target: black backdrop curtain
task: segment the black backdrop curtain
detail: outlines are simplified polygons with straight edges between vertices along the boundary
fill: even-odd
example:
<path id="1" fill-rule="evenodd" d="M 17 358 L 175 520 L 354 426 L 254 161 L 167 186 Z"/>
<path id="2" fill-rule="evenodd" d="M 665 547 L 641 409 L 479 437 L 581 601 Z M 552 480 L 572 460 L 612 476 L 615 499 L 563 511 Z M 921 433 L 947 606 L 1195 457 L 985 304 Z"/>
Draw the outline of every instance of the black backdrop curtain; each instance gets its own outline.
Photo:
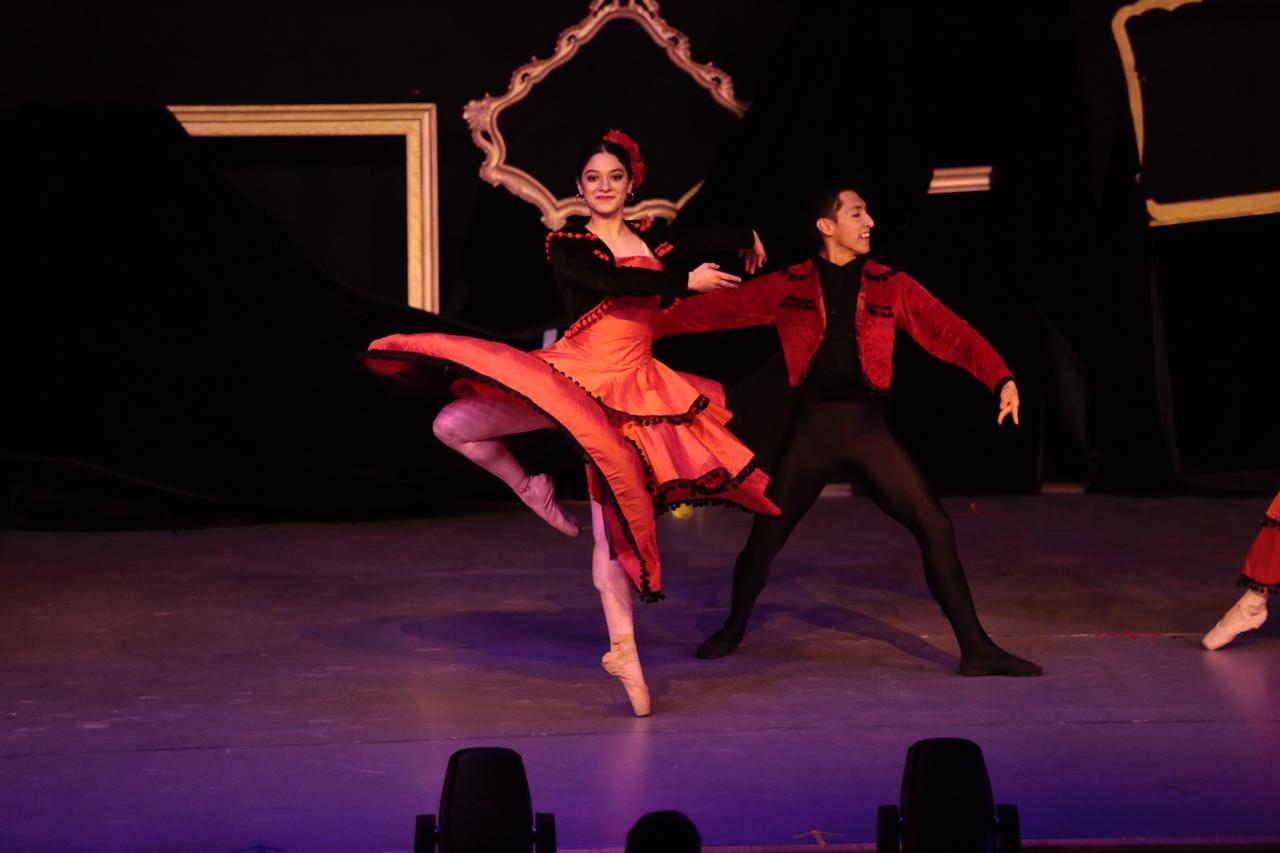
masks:
<path id="1" fill-rule="evenodd" d="M 878 220 L 875 255 L 912 273 L 989 337 L 1017 372 L 1027 410 L 1023 432 L 998 437 L 986 427 L 986 404 L 909 345 L 900 353 L 896 429 L 940 487 L 963 491 L 1036 489 L 1042 480 L 1088 481 L 1094 489 L 1126 493 L 1195 490 L 1246 492 L 1272 491 L 1280 480 L 1280 450 L 1270 421 L 1247 410 L 1266 397 L 1280 299 L 1267 249 L 1280 235 L 1280 217 L 1267 216 L 1155 229 L 1148 227 L 1127 95 L 1109 22 L 1119 4 L 1110 0 L 948 7 L 924 4 L 810 0 L 728 152 L 683 217 L 724 216 L 759 223 L 775 260 L 799 257 L 807 250 L 796 213 L 802 192 L 816 175 L 856 177 Z M 1216 96 L 1234 116 L 1258 112 L 1257 93 L 1275 86 L 1275 79 L 1238 80 L 1268 73 L 1274 62 L 1234 61 L 1222 39 L 1208 39 L 1202 62 L 1235 69 Z M 975 196 L 925 196 L 931 167 L 993 163 L 992 192 Z M 1239 139 L 1219 142 L 1257 158 L 1257 141 L 1237 128 Z M 780 371 L 743 387 L 775 395 Z M 756 401 L 746 394 L 737 400 L 749 434 Z M 1179 127 L 1153 127 L 1151 135 L 1179 138 Z"/>
<path id="2" fill-rule="evenodd" d="M 1027 416 L 1023 428 L 996 430 L 992 400 L 968 380 L 903 341 L 898 354 L 898 430 L 936 484 L 948 492 L 1032 490 L 1043 480 L 1082 480 L 1111 491 L 1274 489 L 1280 460 L 1267 409 L 1279 298 L 1269 251 L 1280 235 L 1280 216 L 1149 229 L 1143 208 L 1134 138 L 1110 23 L 1119 0 L 951 7 L 911 2 L 813 0 L 801 8 L 767 3 L 752 21 L 739 21 L 711 3 L 663 9 L 694 36 L 699 58 L 721 59 L 753 106 L 712 162 L 707 184 L 682 216 L 749 222 L 761 229 L 775 264 L 808 254 L 795 204 L 810 177 L 834 171 L 858 176 L 878 218 L 877 254 L 911 272 L 990 337 L 1020 376 Z M 463 463 L 429 437 L 429 420 L 448 392 L 400 393 L 359 372 L 352 357 L 372 338 L 389 332 L 473 329 L 377 299 L 348 269 L 321 271 L 241 198 L 161 108 L 86 107 L 9 112 L 0 141 L 8 168 L 3 331 L 5 414 L 0 432 L 0 516 L 6 524 L 134 523 L 218 517 L 349 516 L 428 510 L 456 496 L 501 495 L 497 482 Z M 418 100 L 441 102 L 442 246 L 446 308 L 527 347 L 558 312 L 548 284 L 536 211 L 475 177 L 476 155 L 458 115 L 466 99 L 503 86 L 512 67 L 584 10 L 567 2 L 533 9 L 487 53 L 465 34 L 492 13 L 404 4 L 364 14 L 351 32 L 320 11 L 243 32 L 211 8 L 152 23 L 163 32 L 144 38 L 137 18 L 96 10 L 92 27 L 70 40 L 8 33 L 5 62 L 41 74 L 29 90 L 50 101 L 202 103 Z M 672 343 L 660 354 L 733 384 L 739 432 L 766 451 L 782 371 L 770 333 L 736 333 Z M 927 197 L 930 169 L 987 163 L 995 166 L 991 193 Z M 272 26 L 355 58 L 337 79 L 326 55 L 275 50 Z M 535 438 L 519 448 L 564 474 L 576 466 L 554 439 Z M 62 31 L 67 3 L 26 9 L 36 35 Z M 389 50 L 409 21 L 430 25 L 431 51 Z M 1247 113 L 1249 85 L 1220 90 L 1232 115 Z M 556 102 L 539 121 L 551 128 L 580 105 Z M 7 76 L 6 104 L 19 99 L 17 72 Z M 492 250 L 498 233 L 513 235 L 508 253 Z M 90 42 L 129 48 L 83 50 Z"/>
<path id="3" fill-rule="evenodd" d="M 462 498 L 501 494 L 496 481 L 445 449 L 430 434 L 431 414 L 448 398 L 446 380 L 410 394 L 384 384 L 358 366 L 356 357 L 372 338 L 395 332 L 433 331 L 484 334 L 454 322 L 375 299 L 333 281 L 301 255 L 236 192 L 163 107 L 22 109 L 6 115 L 0 139 L 10 172 L 5 250 L 7 287 L 0 331 L 6 408 L 0 440 L 4 487 L 0 510 L 9 525 L 188 523 L 213 518 L 345 517 L 441 509 Z"/>

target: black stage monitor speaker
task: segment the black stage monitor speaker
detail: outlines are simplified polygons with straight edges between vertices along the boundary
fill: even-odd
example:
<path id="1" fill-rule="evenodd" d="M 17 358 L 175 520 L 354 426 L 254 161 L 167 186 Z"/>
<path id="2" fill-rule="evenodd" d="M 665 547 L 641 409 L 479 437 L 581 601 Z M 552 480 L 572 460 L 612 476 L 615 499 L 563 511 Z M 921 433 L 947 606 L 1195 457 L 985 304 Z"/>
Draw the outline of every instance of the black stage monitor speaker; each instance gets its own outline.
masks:
<path id="1" fill-rule="evenodd" d="M 981 749 L 976 743 L 965 739 L 939 738 L 919 741 L 908 749 L 904 770 L 900 806 L 885 805 L 879 808 L 876 853 L 1017 853 L 1020 849 L 1020 833 L 1016 806 L 996 804 Z"/>
<path id="2" fill-rule="evenodd" d="M 683 813 L 671 809 L 644 814 L 627 834 L 625 853 L 701 853 L 701 837 L 694 823 Z"/>
<path id="3" fill-rule="evenodd" d="M 554 815 L 532 812 L 530 792 L 521 756 L 513 750 L 497 747 L 460 749 L 450 757 L 442 790 L 438 820 L 436 815 L 419 815 L 416 824 L 414 853 L 552 853 L 556 850 Z"/>

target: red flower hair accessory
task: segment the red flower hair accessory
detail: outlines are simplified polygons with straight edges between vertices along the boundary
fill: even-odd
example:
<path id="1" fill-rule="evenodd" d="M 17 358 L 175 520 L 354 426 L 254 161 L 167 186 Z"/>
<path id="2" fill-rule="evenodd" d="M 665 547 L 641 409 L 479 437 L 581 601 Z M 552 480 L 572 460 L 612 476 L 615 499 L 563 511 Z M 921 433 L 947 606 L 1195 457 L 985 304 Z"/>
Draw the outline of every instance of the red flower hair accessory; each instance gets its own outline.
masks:
<path id="1" fill-rule="evenodd" d="M 645 164 L 640 152 L 638 144 L 627 134 L 619 130 L 614 129 L 608 131 L 602 138 L 606 141 L 616 143 L 628 151 L 630 162 L 630 173 L 633 184 L 633 189 L 638 189 L 643 183 L 645 172 Z"/>

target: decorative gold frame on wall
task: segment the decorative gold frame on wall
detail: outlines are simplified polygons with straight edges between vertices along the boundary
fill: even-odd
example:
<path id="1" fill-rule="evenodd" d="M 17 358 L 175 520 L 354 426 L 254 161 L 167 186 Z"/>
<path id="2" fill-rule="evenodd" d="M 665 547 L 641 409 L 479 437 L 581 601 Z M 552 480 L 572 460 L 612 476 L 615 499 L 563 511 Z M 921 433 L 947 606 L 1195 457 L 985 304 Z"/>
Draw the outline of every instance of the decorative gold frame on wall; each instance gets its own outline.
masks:
<path id="1" fill-rule="evenodd" d="M 1153 227 L 1174 224 L 1280 212 L 1280 191 L 1272 192 L 1217 197 L 1187 201 L 1163 203 L 1147 197 L 1146 205 Z M 1172 11 L 1184 5 L 1202 2 L 1202 0 L 1140 0 L 1117 10 L 1112 20 L 1112 31 L 1120 56 L 1126 80 L 1131 117 L 1133 121 L 1140 165 L 1144 156 L 1145 131 L 1141 81 L 1133 48 L 1127 30 L 1127 23 L 1130 19 L 1154 10 Z"/>
<path id="2" fill-rule="evenodd" d="M 542 222 L 550 229 L 560 228 L 569 216 L 588 214 L 586 205 L 575 198 L 558 198 L 536 178 L 525 171 L 507 163 L 508 146 L 497 124 L 501 113 L 528 96 L 534 86 L 558 68 L 566 64 L 604 27 L 613 21 L 628 20 L 636 22 L 666 54 L 675 66 L 688 74 L 721 106 L 741 119 L 749 106 L 735 98 L 731 76 L 709 63 L 698 63 L 693 60 L 688 37 L 659 16 L 657 0 L 592 0 L 587 17 L 559 34 L 554 53 L 546 59 L 535 58 L 514 71 L 508 91 L 497 98 L 488 94 L 465 105 L 463 116 L 471 130 L 473 142 L 486 154 L 480 169 L 480 178 L 495 186 L 501 186 L 540 209 Z M 678 199 L 648 199 L 625 209 L 628 216 L 650 215 L 670 219 L 702 188 L 699 182 Z"/>
<path id="3" fill-rule="evenodd" d="M 190 135 L 210 137 L 377 136 L 401 136 L 405 139 L 407 252 L 407 301 L 410 306 L 432 312 L 439 312 L 439 276 L 436 105 L 420 103 L 382 104 L 215 106 L 176 105 L 168 107 Z"/>

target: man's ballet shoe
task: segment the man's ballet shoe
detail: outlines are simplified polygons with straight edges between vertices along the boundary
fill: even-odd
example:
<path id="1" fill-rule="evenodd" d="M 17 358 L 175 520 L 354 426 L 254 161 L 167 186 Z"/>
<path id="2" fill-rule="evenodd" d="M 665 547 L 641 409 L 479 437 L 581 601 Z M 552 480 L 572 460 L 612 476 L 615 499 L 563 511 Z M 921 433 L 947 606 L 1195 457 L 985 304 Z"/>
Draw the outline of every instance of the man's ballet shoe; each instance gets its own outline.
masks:
<path id="1" fill-rule="evenodd" d="M 644 717 L 650 715 L 650 700 L 648 688 L 644 679 L 633 635 L 610 636 L 611 648 L 602 658 L 601 662 L 605 671 L 616 677 L 622 682 L 636 717 Z"/>
<path id="2" fill-rule="evenodd" d="M 744 638 L 744 633 L 736 633 L 726 627 L 722 627 L 700 644 L 695 651 L 695 656 L 701 659 L 716 659 L 726 656 L 736 650 Z"/>
<path id="3" fill-rule="evenodd" d="M 576 520 L 556 501 L 554 483 L 551 477 L 546 473 L 527 477 L 522 489 L 515 490 L 520 499 L 540 517 L 557 530 L 571 537 L 577 536 L 580 529 Z"/>
<path id="4" fill-rule="evenodd" d="M 971 677 L 999 676 L 1010 677 L 1035 677 L 1043 674 L 1043 670 L 1038 664 L 1011 654 L 993 643 L 989 643 L 980 648 L 972 649 L 962 653 L 958 669 L 960 675 Z"/>
<path id="5" fill-rule="evenodd" d="M 1227 611 L 1221 619 L 1201 640 L 1203 647 L 1209 650 L 1217 650 L 1231 642 L 1241 633 L 1258 628 L 1264 623 L 1267 617 L 1267 598 L 1265 594 L 1250 590 L 1245 592 L 1241 599 Z"/>

